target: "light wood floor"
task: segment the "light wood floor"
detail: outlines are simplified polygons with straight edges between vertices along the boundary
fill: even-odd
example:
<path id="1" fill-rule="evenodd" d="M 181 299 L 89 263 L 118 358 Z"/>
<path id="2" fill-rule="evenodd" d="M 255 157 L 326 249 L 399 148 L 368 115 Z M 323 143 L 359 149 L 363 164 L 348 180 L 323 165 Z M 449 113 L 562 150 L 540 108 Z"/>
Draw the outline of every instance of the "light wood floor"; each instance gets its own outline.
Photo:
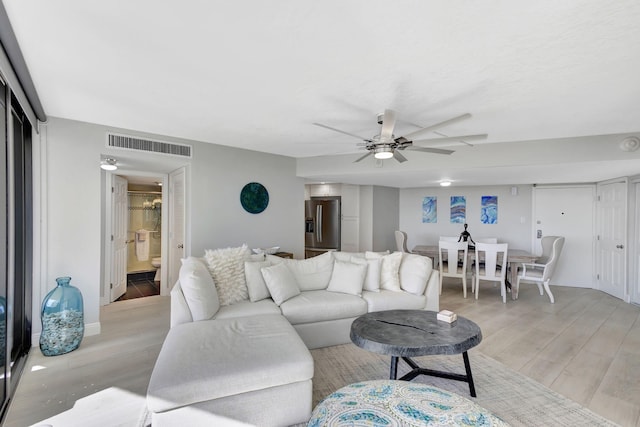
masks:
<path id="1" fill-rule="evenodd" d="M 445 282 L 440 308 L 452 310 L 473 320 L 481 326 L 484 339 L 478 347 L 469 352 L 480 351 L 623 426 L 640 426 L 640 308 L 623 302 L 598 291 L 564 287 L 553 287 L 557 303 L 550 304 L 547 297 L 540 297 L 535 284 L 522 287 L 518 301 L 507 300 L 507 304 L 502 304 L 498 289 L 489 283 L 481 283 L 479 301 L 470 296 L 463 300 L 460 283 L 452 280 Z M 144 396 L 151 371 L 169 325 L 169 298 L 157 296 L 114 303 L 101 310 L 102 335 L 84 338 L 80 349 L 66 355 L 46 358 L 34 347 L 5 421 L 7 427 L 30 425 L 71 408 L 76 400 L 111 386 L 115 386 Z"/>

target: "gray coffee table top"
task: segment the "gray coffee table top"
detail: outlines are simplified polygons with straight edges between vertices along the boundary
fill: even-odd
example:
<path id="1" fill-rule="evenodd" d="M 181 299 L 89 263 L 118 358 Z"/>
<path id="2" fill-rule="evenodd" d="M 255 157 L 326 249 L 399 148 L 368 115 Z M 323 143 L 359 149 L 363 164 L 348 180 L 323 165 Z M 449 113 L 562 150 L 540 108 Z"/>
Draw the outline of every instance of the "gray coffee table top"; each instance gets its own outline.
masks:
<path id="1" fill-rule="evenodd" d="M 350 337 L 354 344 L 369 351 L 381 354 L 403 357 L 444 354 L 460 354 L 477 345 L 482 341 L 482 335 L 479 326 L 470 320 L 458 315 L 457 321 L 451 324 L 436 320 L 437 313 L 433 311 L 415 310 L 389 310 L 387 311 L 373 312 L 360 316 L 352 323 Z"/>

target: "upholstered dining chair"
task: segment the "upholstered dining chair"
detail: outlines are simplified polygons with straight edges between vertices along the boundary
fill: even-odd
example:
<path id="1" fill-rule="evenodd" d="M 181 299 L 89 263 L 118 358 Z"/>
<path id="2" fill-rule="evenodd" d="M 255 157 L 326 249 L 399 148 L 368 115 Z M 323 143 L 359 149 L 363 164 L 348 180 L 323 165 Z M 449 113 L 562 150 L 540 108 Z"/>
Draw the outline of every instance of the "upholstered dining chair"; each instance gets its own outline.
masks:
<path id="1" fill-rule="evenodd" d="M 545 236 L 541 238 L 542 252 L 541 257 L 537 259 L 535 263 L 523 263 L 521 271 L 518 276 L 514 291 L 514 298 L 518 297 L 519 286 L 521 281 L 533 282 L 537 284 L 541 297 L 546 290 L 552 304 L 555 301 L 549 285 L 557 264 L 561 252 L 564 244 L 565 238 L 560 236 Z"/>
<path id="2" fill-rule="evenodd" d="M 440 284 L 440 295 L 442 292 L 442 287 L 443 277 L 461 278 L 463 287 L 463 295 L 465 299 L 467 296 L 467 282 L 466 284 L 467 272 L 468 246 L 467 241 L 459 242 L 453 242 L 441 240 L 440 239 L 438 256 L 439 260 Z"/>
<path id="3" fill-rule="evenodd" d="M 506 303 L 506 280 L 508 244 L 504 243 L 500 244 L 494 243 L 481 243 L 477 242 L 475 246 L 475 258 L 476 260 L 474 272 L 474 278 L 475 298 L 478 300 L 480 280 L 487 281 L 500 282 L 501 294 L 504 303 Z M 482 262 L 477 261 L 482 260 Z"/>
<path id="4" fill-rule="evenodd" d="M 395 238 L 397 247 L 397 251 L 403 252 L 406 253 L 410 253 L 410 252 L 407 248 L 407 236 L 406 232 L 398 230 L 396 230 L 395 233 Z"/>

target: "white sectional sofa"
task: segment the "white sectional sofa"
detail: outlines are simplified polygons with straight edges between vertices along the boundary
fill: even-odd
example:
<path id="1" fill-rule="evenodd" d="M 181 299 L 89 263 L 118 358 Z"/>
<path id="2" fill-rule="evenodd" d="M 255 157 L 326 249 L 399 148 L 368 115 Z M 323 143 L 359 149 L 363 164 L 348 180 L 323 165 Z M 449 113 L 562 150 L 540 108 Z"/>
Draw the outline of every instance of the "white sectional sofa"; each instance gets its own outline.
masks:
<path id="1" fill-rule="evenodd" d="M 171 329 L 164 343 L 152 374 L 147 395 L 148 408 L 153 413 L 153 426 L 172 425 L 177 420 L 200 419 L 208 414 L 254 425 L 283 426 L 306 422 L 311 414 L 313 363 L 309 349 L 349 343 L 351 322 L 366 312 L 394 309 L 421 309 L 439 311 L 439 277 L 429 258 L 407 253 L 362 253 L 330 252 L 307 260 L 288 260 L 269 255 L 258 260 L 244 247 L 207 252 L 204 259 L 191 258 L 184 260 L 179 279 L 171 293 Z"/>

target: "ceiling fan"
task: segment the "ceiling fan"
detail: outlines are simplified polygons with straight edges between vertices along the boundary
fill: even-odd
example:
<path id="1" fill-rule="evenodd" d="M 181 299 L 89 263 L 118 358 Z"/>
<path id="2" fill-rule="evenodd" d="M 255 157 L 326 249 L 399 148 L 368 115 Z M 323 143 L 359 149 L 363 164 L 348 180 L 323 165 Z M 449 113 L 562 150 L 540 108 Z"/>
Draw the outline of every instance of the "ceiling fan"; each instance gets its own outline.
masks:
<path id="1" fill-rule="evenodd" d="M 378 123 L 382 125 L 380 133 L 372 138 L 366 138 L 338 129 L 319 123 L 313 123 L 314 125 L 357 138 L 364 141 L 363 147 L 369 152 L 363 156 L 354 161 L 354 163 L 362 160 L 371 155 L 378 159 L 388 159 L 392 157 L 401 163 L 407 161 L 406 157 L 399 152 L 406 149 L 409 150 L 448 155 L 455 151 L 435 148 L 430 148 L 424 145 L 433 143 L 437 143 L 449 141 L 459 141 L 463 142 L 471 140 L 487 139 L 487 134 L 457 136 L 415 140 L 413 139 L 421 134 L 470 118 L 471 114 L 468 113 L 433 125 L 416 130 L 402 136 L 396 137 L 393 133 L 396 121 L 396 112 L 387 108 L 384 113 L 379 114 L 377 118 Z"/>

